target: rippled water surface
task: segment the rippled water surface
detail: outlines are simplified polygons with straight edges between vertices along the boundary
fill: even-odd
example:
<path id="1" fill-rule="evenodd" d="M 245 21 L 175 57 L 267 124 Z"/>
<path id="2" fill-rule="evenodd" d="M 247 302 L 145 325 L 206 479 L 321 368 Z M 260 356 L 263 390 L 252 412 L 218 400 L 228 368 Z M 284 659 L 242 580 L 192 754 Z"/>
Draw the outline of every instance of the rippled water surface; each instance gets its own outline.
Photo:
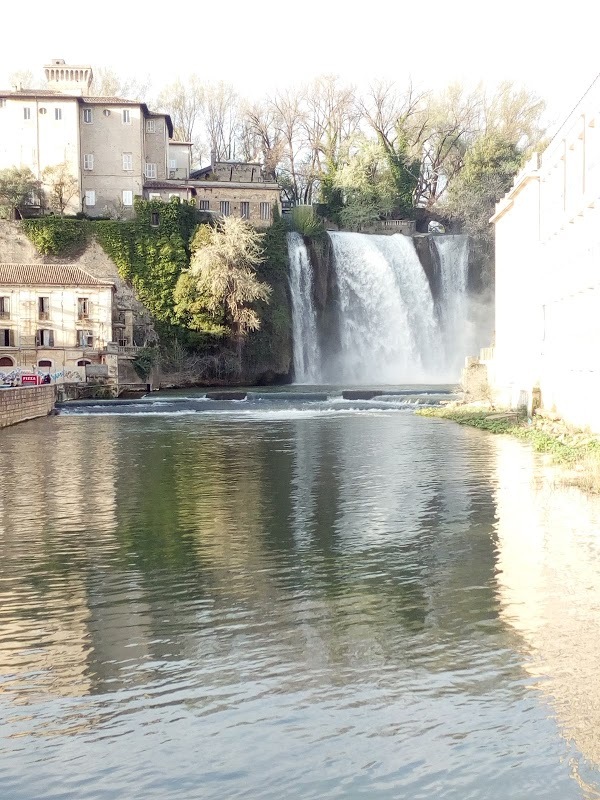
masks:
<path id="1" fill-rule="evenodd" d="M 594 502 L 553 484 L 528 449 L 519 443 L 410 413 L 383 402 L 259 408 L 183 413 L 78 412 L 35 421 L 0 432 L 0 791 L 1 800 L 255 798 L 555 799 L 600 798 L 600 666 L 600 515 Z"/>

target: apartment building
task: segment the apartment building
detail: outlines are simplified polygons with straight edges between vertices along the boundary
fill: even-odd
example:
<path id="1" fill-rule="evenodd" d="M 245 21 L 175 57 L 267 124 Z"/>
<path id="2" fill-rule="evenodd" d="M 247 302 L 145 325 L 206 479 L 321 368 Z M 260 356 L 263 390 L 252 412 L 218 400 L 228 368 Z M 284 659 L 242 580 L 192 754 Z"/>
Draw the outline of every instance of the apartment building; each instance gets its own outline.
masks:
<path id="1" fill-rule="evenodd" d="M 95 278 L 82 268 L 69 264 L 0 264 L 0 381 L 21 380 L 25 375 L 50 376 L 52 382 L 82 382 L 86 380 L 86 366 L 105 364 L 107 347 L 113 338 L 113 298 L 115 287 L 113 283 Z"/>

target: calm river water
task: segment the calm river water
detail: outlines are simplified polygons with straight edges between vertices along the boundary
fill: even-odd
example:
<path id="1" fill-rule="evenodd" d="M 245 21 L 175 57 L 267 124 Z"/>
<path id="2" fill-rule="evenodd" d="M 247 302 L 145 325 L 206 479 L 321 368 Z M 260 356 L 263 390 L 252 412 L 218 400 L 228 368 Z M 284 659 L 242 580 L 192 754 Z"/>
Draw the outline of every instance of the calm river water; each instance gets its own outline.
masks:
<path id="1" fill-rule="evenodd" d="M 532 453 L 521 443 L 415 415 L 391 403 L 240 403 L 224 408 L 206 401 L 195 408 L 154 405 L 147 411 L 99 408 L 35 421 L 0 432 L 0 796 L 3 800 L 244 798 L 281 800 L 339 798 L 558 800 L 600 798 L 600 507 L 573 490 L 556 487 Z"/>

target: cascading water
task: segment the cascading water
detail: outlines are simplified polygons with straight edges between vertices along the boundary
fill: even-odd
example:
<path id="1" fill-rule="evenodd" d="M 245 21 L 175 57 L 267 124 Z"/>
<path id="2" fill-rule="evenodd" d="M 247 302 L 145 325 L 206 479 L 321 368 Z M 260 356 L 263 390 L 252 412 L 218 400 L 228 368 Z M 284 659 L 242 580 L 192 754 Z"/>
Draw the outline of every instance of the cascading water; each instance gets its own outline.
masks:
<path id="1" fill-rule="evenodd" d="M 293 316 L 295 378 L 297 383 L 330 384 L 391 384 L 457 381 L 464 356 L 478 349 L 476 332 L 469 321 L 468 270 L 468 236 L 435 236 L 434 241 L 440 264 L 439 298 L 434 301 L 430 284 L 411 237 L 398 234 L 388 236 L 344 232 L 330 234 L 336 290 L 335 297 L 328 300 L 328 307 L 337 320 L 335 341 L 327 341 L 324 332 L 320 333 L 313 295 L 313 270 L 302 235 L 292 233 L 288 235 Z"/>
<path id="2" fill-rule="evenodd" d="M 411 238 L 400 235 L 391 236 L 345 233 L 330 233 L 339 297 L 340 352 L 329 357 L 324 376 L 331 382 L 374 383 L 394 384 L 424 380 L 438 365 L 441 343 L 431 290 Z"/>
<path id="3" fill-rule="evenodd" d="M 292 302 L 294 370 L 296 383 L 321 383 L 320 349 L 318 338 L 316 313 L 313 300 L 313 282 L 312 269 L 307 249 L 302 236 L 298 233 L 288 233 L 288 247 L 290 266 L 290 282 Z"/>
<path id="4" fill-rule="evenodd" d="M 433 237 L 440 261 L 440 321 L 443 332 L 446 369 L 453 375 L 458 375 L 466 354 L 478 351 L 477 332 L 470 315 L 470 300 L 468 292 L 468 237 L 464 235 L 448 235 Z"/>

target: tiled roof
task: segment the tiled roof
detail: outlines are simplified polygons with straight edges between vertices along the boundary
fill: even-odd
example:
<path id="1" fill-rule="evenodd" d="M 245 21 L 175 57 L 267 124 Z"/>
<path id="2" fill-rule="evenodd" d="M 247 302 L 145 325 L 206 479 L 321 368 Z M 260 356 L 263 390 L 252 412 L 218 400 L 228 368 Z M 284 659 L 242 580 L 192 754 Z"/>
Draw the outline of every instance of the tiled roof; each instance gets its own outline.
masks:
<path id="1" fill-rule="evenodd" d="M 4 263 L 0 263 L 0 286 L 12 285 L 77 286 L 114 286 L 113 282 L 96 278 L 80 267 L 70 264 Z"/>
<path id="2" fill-rule="evenodd" d="M 144 188 L 151 189 L 172 189 L 189 188 L 189 184 L 183 180 L 171 180 L 144 180 Z"/>
<path id="3" fill-rule="evenodd" d="M 10 96 L 26 98 L 31 97 L 66 97 L 66 99 L 73 99 L 73 96 L 64 94 L 55 90 L 43 89 L 25 89 L 17 90 L 11 89 L 9 90 L 0 90 L 0 96 L 5 97 L 10 97 Z"/>

